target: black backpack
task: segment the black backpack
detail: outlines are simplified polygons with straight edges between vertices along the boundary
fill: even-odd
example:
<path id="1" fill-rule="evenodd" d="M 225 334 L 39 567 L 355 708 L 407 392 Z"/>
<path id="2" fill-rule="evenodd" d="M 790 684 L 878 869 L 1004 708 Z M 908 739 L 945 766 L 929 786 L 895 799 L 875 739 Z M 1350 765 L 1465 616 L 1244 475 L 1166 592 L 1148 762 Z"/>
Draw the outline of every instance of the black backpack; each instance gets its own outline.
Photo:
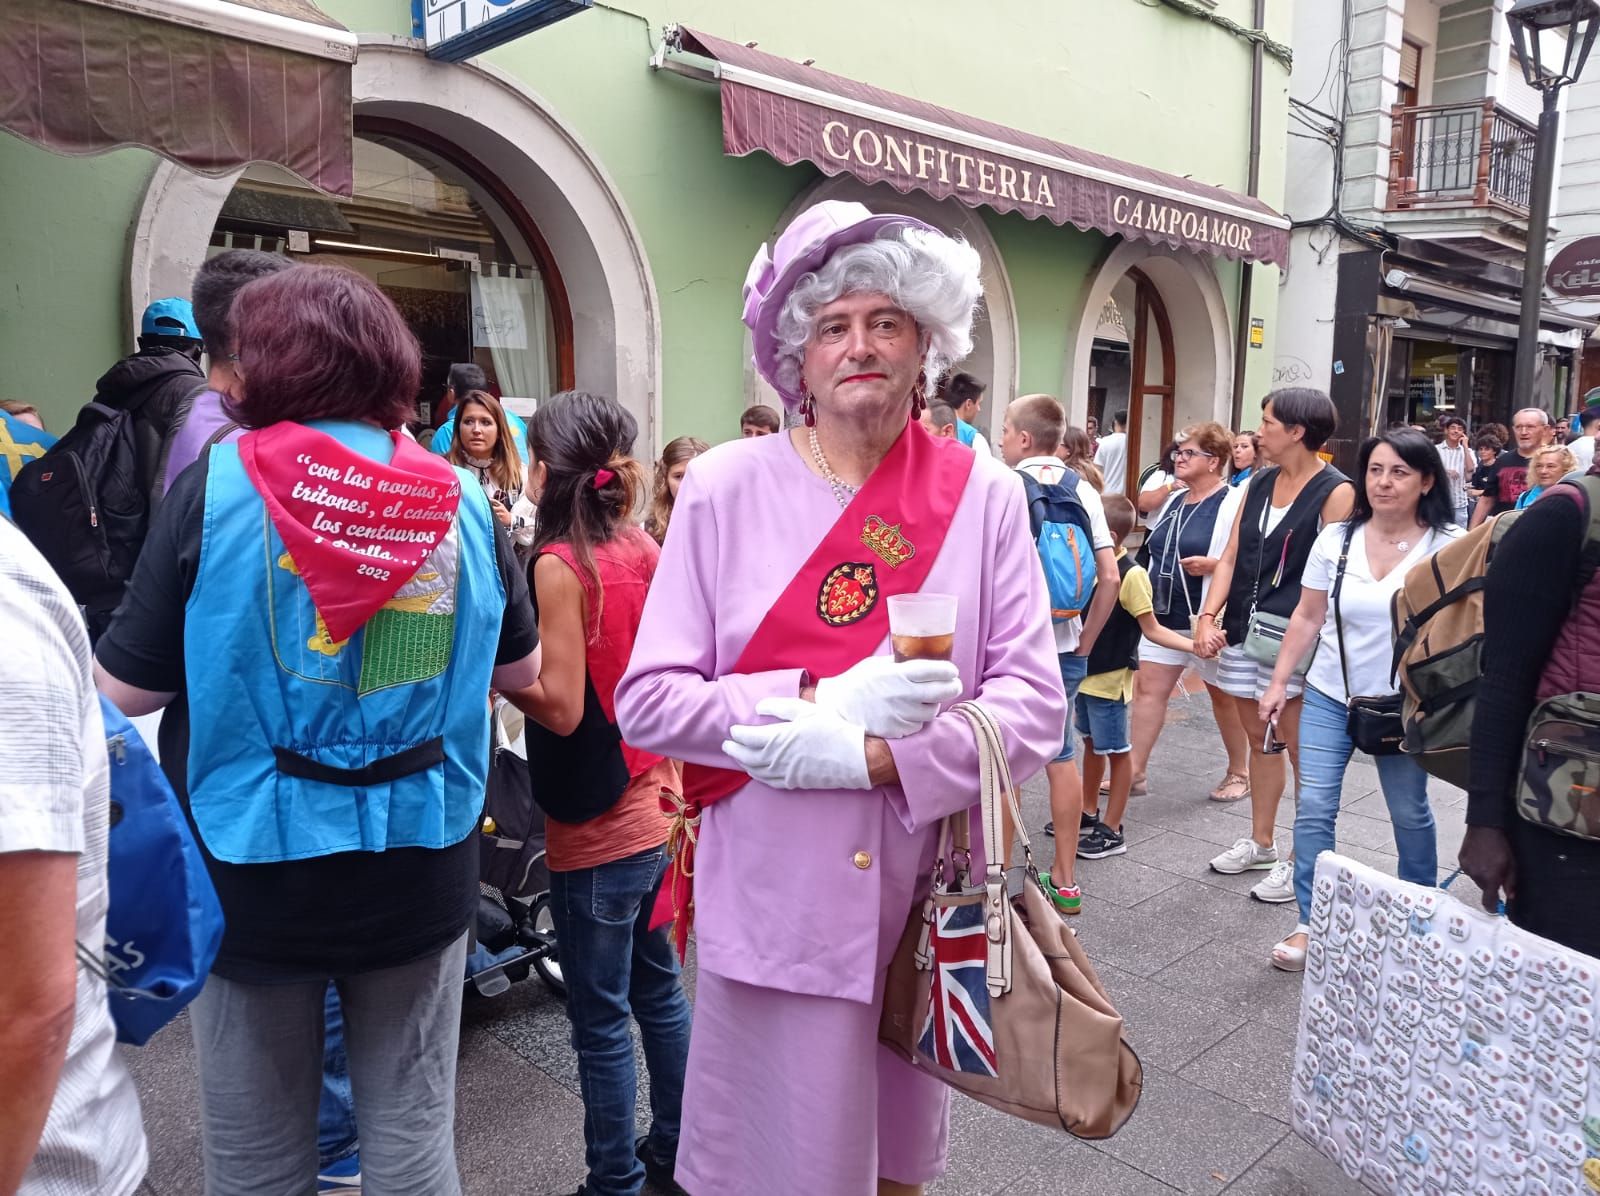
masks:
<path id="1" fill-rule="evenodd" d="M 149 527 L 149 494 L 141 481 L 133 409 L 119 409 L 94 400 L 83 407 L 73 428 L 44 454 L 22 467 L 11 484 L 10 497 L 14 521 L 60 576 L 75 600 L 86 609 L 90 635 L 98 635 L 121 599 Z"/>

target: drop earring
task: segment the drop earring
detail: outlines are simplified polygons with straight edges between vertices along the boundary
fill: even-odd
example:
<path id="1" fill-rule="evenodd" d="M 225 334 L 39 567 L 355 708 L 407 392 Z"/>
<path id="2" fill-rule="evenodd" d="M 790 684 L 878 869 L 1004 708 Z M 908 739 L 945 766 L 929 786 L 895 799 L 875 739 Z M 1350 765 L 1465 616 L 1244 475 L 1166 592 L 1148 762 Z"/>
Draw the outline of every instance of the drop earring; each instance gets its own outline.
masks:
<path id="1" fill-rule="evenodd" d="M 814 396 L 808 391 L 800 403 L 799 409 L 806 427 L 810 428 L 815 427 L 816 421 L 814 407 L 815 402 Z"/>
<path id="2" fill-rule="evenodd" d="M 911 419 L 919 419 L 927 405 L 925 390 L 925 379 L 919 375 L 912 392 Z"/>

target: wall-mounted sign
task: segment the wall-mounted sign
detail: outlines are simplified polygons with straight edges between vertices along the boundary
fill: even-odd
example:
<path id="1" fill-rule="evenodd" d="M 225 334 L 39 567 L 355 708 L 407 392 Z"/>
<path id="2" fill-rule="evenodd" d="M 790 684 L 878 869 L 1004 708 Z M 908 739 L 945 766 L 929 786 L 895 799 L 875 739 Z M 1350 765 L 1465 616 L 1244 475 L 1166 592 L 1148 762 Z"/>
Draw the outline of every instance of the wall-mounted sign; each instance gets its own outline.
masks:
<path id="1" fill-rule="evenodd" d="M 1264 325 L 1264 318 L 1251 318 L 1249 334 L 1249 344 L 1252 349 L 1258 349 L 1263 347 L 1265 338 Z"/>
<path id="2" fill-rule="evenodd" d="M 1546 279 L 1549 289 L 1562 296 L 1576 298 L 1600 298 L 1600 237 L 1591 236 L 1578 239 L 1569 243 L 1557 252 L 1548 269 Z"/>
<path id="3" fill-rule="evenodd" d="M 428 57 L 455 62 L 474 56 L 592 6 L 594 0 L 413 0 L 413 23 L 425 39 Z"/>

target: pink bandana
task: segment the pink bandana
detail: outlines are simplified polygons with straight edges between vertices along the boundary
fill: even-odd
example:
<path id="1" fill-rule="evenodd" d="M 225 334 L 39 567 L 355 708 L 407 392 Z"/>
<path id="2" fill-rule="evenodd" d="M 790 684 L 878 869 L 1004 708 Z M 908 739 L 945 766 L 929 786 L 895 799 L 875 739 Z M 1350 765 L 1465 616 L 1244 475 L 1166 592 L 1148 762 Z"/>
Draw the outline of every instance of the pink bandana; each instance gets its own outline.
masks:
<path id="1" fill-rule="evenodd" d="M 413 576 L 450 530 L 461 498 L 458 477 L 450 466 L 397 431 L 392 462 L 386 465 L 356 452 L 325 433 L 290 421 L 248 433 L 238 441 L 241 461 L 334 643 L 348 639 Z"/>

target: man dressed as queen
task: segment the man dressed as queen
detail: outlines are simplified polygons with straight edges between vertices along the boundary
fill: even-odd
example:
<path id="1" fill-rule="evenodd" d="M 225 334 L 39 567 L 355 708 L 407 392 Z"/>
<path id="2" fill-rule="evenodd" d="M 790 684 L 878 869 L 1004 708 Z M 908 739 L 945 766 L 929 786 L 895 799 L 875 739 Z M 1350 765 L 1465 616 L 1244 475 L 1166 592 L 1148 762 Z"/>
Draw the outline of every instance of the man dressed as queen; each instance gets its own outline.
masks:
<path id="1" fill-rule="evenodd" d="M 786 434 L 731 442 L 695 459 L 685 478 L 616 709 L 627 742 L 686 761 L 684 798 L 674 806 L 674 862 L 657 900 L 658 921 L 674 921 L 681 945 L 693 919 L 700 967 L 676 1179 L 695 1196 L 735 1192 L 845 1196 L 917 1192 L 945 1168 L 948 1090 L 877 1044 L 885 971 L 932 866 L 940 820 L 979 803 L 978 753 L 969 725 L 948 707 L 976 699 L 999 721 L 1013 775 L 1030 778 L 1059 750 L 1067 714 L 1044 586 L 1019 480 L 996 461 L 925 433 L 917 418 L 934 378 L 971 350 L 971 322 L 981 295 L 977 252 L 918 220 L 830 201 L 806 210 L 753 262 L 744 292 L 758 369 L 805 422 Z M 951 661 L 892 659 L 886 599 L 919 592 L 955 595 L 958 610 Z"/>

